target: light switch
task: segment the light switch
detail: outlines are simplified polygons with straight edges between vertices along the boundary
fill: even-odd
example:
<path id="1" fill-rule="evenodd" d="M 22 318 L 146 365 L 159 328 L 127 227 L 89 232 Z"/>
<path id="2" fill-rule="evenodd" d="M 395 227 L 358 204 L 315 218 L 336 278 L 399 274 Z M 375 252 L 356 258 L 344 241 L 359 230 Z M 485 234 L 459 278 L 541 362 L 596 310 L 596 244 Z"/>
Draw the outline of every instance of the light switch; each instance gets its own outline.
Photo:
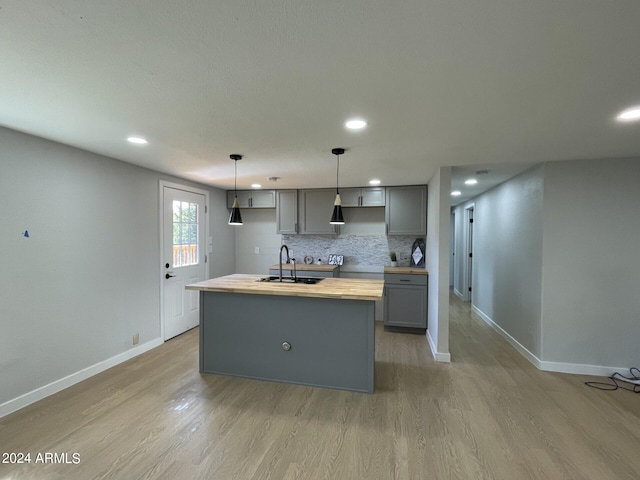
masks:
<path id="1" fill-rule="evenodd" d="M 256 245 L 254 253 L 257 255 L 260 254 L 260 248 L 257 246 Z"/>

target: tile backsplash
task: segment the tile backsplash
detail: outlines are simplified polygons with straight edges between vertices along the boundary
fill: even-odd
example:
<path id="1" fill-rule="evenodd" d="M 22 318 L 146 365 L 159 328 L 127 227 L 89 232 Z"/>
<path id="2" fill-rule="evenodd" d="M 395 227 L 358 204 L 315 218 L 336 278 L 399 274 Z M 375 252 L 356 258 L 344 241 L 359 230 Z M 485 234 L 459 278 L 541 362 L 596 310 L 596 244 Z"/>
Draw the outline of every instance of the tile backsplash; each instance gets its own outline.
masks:
<path id="1" fill-rule="evenodd" d="M 343 270 L 347 271 L 351 267 L 357 270 L 370 270 L 375 271 L 390 264 L 389 252 L 396 251 L 398 266 L 408 266 L 410 262 L 411 248 L 417 238 L 425 239 L 425 237 L 409 236 L 391 236 L 372 234 L 351 235 L 282 235 L 282 243 L 287 245 L 293 252 L 300 263 L 305 256 L 313 256 L 314 262 L 319 258 L 327 264 L 328 254 L 344 255 Z"/>

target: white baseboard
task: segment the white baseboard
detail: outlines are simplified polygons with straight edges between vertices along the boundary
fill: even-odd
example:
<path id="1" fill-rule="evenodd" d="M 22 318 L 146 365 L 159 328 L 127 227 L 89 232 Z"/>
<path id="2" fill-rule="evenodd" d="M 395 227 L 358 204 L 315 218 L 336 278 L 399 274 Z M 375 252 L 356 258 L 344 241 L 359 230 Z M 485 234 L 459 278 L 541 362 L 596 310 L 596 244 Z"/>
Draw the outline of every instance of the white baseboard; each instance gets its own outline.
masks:
<path id="1" fill-rule="evenodd" d="M 628 371 L 628 367 L 613 367 L 583 364 L 579 364 L 560 362 L 553 362 L 541 360 L 520 343 L 482 311 L 473 304 L 471 309 L 484 321 L 508 341 L 511 345 L 537 368 L 543 371 L 596 376 L 610 376 L 615 372 L 623 372 Z"/>
<path id="2" fill-rule="evenodd" d="M 428 341 L 434 360 L 438 362 L 449 363 L 451 362 L 451 358 L 450 353 L 446 353 L 438 352 L 437 351 L 436 347 L 429 330 L 427 330 L 426 333 Z"/>
<path id="3" fill-rule="evenodd" d="M 471 306 L 473 312 L 477 314 L 483 320 L 504 338 L 520 353 L 535 366 L 539 369 L 542 369 L 540 359 L 532 353 L 525 347 L 521 344 L 500 326 L 494 322 L 491 318 L 474 305 Z"/>
<path id="4" fill-rule="evenodd" d="M 593 365 L 567 363 L 544 361 L 540 361 L 541 365 L 540 369 L 544 371 L 557 372 L 575 374 L 595 376 L 610 377 L 613 373 L 618 372 L 627 376 L 629 375 L 629 367 L 613 367 Z"/>
<path id="5" fill-rule="evenodd" d="M 465 300 L 464 295 L 458 289 L 454 288 L 453 290 L 454 294 L 456 294 L 460 299 Z"/>
<path id="6" fill-rule="evenodd" d="M 8 401 L 0 405 L 0 418 L 5 416 L 29 405 L 69 387 L 97 374 L 159 346 L 164 343 L 159 337 L 115 356 L 74 373 Z"/>

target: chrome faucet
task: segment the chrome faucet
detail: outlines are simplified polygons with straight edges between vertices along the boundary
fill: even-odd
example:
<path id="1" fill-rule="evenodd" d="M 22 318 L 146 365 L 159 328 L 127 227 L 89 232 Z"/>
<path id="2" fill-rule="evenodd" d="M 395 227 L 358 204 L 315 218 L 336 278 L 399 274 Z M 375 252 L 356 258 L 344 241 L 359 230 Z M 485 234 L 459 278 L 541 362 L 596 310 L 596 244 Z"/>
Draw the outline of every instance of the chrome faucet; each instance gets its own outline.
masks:
<path id="1" fill-rule="evenodd" d="M 289 250 L 287 246 L 283 244 L 281 247 L 280 251 L 279 260 L 279 281 L 282 282 L 283 280 L 282 271 L 282 267 L 283 263 L 282 256 L 283 249 L 286 250 L 286 263 L 290 263 L 290 261 Z"/>
<path id="2" fill-rule="evenodd" d="M 296 266 L 296 262 L 295 258 L 291 258 L 291 260 L 290 260 L 293 265 L 293 272 L 292 277 L 294 281 L 294 283 L 297 283 L 297 275 Z"/>

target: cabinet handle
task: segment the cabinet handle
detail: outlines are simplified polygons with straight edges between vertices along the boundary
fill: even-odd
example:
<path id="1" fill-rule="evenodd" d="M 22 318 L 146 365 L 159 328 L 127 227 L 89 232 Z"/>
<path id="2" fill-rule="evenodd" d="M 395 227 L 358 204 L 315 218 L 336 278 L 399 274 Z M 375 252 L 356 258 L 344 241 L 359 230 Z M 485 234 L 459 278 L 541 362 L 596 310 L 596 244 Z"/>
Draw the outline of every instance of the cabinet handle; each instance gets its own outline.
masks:
<path id="1" fill-rule="evenodd" d="M 253 206 L 253 199 L 251 198 L 249 198 L 249 207 L 252 208 Z"/>

